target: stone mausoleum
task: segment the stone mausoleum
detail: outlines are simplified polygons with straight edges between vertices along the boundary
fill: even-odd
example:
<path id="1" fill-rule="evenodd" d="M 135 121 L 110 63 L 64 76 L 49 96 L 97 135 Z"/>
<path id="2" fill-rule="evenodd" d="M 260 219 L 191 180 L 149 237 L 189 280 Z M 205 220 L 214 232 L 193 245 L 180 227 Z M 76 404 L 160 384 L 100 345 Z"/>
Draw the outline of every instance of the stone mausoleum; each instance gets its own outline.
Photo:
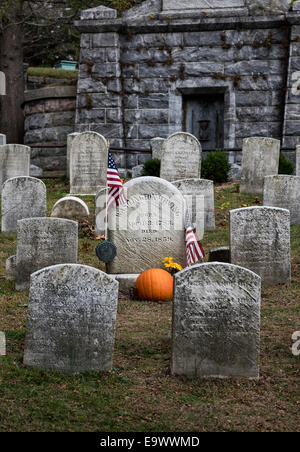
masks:
<path id="1" fill-rule="evenodd" d="M 81 45 L 75 127 L 76 132 L 92 130 L 103 134 L 114 147 L 149 148 L 149 140 L 155 137 L 164 137 L 181 130 L 192 133 L 200 140 L 203 150 L 222 148 L 227 150 L 241 148 L 243 137 L 262 136 L 282 139 L 282 148 L 294 161 L 295 147 L 300 144 L 300 1 L 295 1 L 291 7 L 289 0 L 149 0 L 117 17 L 117 11 L 102 6 L 82 11 L 81 20 L 75 23 L 81 33 Z M 134 155 L 128 154 L 126 163 L 124 154 L 118 154 L 118 166 L 128 168 L 137 163 Z M 141 154 L 139 164 L 150 156 Z"/>

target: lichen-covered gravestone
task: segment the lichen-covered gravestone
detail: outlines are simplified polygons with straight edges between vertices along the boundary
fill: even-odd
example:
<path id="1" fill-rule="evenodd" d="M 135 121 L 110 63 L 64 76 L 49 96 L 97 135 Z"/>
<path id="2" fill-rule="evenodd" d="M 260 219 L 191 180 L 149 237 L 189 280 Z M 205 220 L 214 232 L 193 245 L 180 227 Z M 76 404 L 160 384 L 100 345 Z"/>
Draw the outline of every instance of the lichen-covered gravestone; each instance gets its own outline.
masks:
<path id="1" fill-rule="evenodd" d="M 32 274 L 31 281 L 29 305 L 24 358 L 24 364 L 33 367 L 69 372 L 102 371 L 111 371 L 112 363 L 118 296 L 118 283 L 103 272 L 94 268 L 81 265 L 67 264 L 48 267 Z"/>
<path id="2" fill-rule="evenodd" d="M 25 291 L 29 289 L 30 275 L 36 271 L 51 265 L 69 263 L 77 263 L 78 245 L 78 223 L 74 221 L 70 220 L 54 218 L 31 218 L 18 221 L 17 226 L 16 282 L 16 291 Z"/>
<path id="3" fill-rule="evenodd" d="M 30 166 L 30 147 L 22 145 L 14 144 L 9 144 L 0 146 L 0 193 L 1 195 L 2 186 L 5 181 L 13 177 L 24 176 L 29 176 Z"/>
<path id="4" fill-rule="evenodd" d="M 85 132 L 80 134 L 73 139 L 70 156 L 70 194 L 95 195 L 101 188 L 106 187 L 107 181 L 108 149 L 108 144 L 105 138 L 101 135 L 95 132 Z"/>
<path id="5" fill-rule="evenodd" d="M 272 207 L 249 207 L 230 211 L 230 239 L 231 263 L 237 265 L 250 269 L 261 277 L 263 286 L 273 286 L 282 283 L 289 283 L 291 276 L 290 251 L 290 215 L 289 210 Z"/>
<path id="6" fill-rule="evenodd" d="M 280 141 L 272 138 L 256 137 L 243 139 L 242 162 L 242 170 L 240 186 L 240 192 L 247 194 L 262 194 L 263 190 L 264 178 L 265 176 L 278 174 L 279 159 L 280 151 Z"/>
<path id="7" fill-rule="evenodd" d="M 117 246 L 117 257 L 108 266 L 110 273 L 117 274 L 121 273 L 136 274 L 151 268 L 161 268 L 163 259 L 172 255 L 174 261 L 184 266 L 186 262 L 185 251 L 185 203 L 183 197 L 177 188 L 167 181 L 154 177 L 141 177 L 130 181 L 123 185 L 128 202 L 108 212 L 108 239 Z"/>
<path id="8" fill-rule="evenodd" d="M 42 217 L 46 217 L 46 185 L 39 179 L 26 176 L 28 177 L 17 177 L 9 179 L 3 184 L 2 194 L 1 217 L 1 232 L 16 233 L 17 229 L 17 221 L 25 218 Z"/>
<path id="9" fill-rule="evenodd" d="M 300 224 L 300 177 L 287 175 L 280 175 L 276 176 L 267 176 L 264 180 L 263 203 L 264 206 L 270 206 L 288 209 L 290 212 L 290 220 L 292 225 L 296 224 Z"/>
<path id="10" fill-rule="evenodd" d="M 88 207 L 84 201 L 79 198 L 71 196 L 67 196 L 58 200 L 53 207 L 51 213 L 51 217 L 71 219 L 72 220 L 82 220 L 89 217 L 89 211 Z"/>
<path id="11" fill-rule="evenodd" d="M 260 324 L 261 281 L 259 276 L 248 270 L 234 265 L 214 262 L 214 263 L 199 264 L 175 274 L 173 308 L 172 335 L 172 351 L 171 368 L 172 374 L 185 375 L 191 377 L 248 377 L 257 378 L 259 374 L 258 360 L 259 354 Z"/>
<path id="12" fill-rule="evenodd" d="M 201 146 L 196 137 L 188 133 L 179 132 L 172 135 L 165 140 L 162 153 L 161 164 L 160 177 L 166 180 L 171 181 L 194 178 L 200 178 L 201 174 L 201 163 L 202 153 Z"/>
<path id="13" fill-rule="evenodd" d="M 175 181 L 173 183 L 183 195 L 187 202 L 187 205 L 191 214 L 192 221 L 196 226 L 197 233 L 200 239 L 202 232 L 216 229 L 215 228 L 214 194 L 214 185 L 213 181 L 204 179 L 186 179 Z"/>

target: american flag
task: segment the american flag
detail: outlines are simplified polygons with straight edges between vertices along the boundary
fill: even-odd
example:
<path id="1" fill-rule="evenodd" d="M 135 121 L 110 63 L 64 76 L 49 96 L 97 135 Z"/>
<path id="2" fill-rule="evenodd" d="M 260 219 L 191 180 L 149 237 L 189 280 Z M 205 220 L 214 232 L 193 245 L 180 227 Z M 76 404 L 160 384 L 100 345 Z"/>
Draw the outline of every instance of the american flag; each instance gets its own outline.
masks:
<path id="1" fill-rule="evenodd" d="M 187 215 L 186 238 L 186 254 L 187 266 L 189 267 L 191 266 L 201 259 L 205 257 L 205 254 L 202 246 L 201 243 L 198 238 L 196 232 L 196 228 L 193 227 L 190 221 L 189 215 Z"/>
<path id="2" fill-rule="evenodd" d="M 108 158 L 107 179 L 108 191 L 107 208 L 114 206 L 112 205 L 118 206 L 122 204 L 127 202 L 124 191 L 123 185 L 112 155 L 109 149 L 108 154 Z"/>

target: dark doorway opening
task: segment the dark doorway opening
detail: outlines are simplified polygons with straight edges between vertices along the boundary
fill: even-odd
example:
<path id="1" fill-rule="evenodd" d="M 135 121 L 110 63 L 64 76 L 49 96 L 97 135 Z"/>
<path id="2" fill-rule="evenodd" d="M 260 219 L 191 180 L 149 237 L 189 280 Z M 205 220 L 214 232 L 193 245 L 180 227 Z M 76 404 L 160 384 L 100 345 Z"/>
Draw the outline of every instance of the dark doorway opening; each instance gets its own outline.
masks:
<path id="1" fill-rule="evenodd" d="M 183 106 L 184 110 L 183 119 L 183 130 L 194 135 L 200 142 L 203 150 L 214 149 L 222 149 L 224 146 L 224 93 L 213 93 L 211 94 L 205 94 L 187 95 L 183 97 Z"/>

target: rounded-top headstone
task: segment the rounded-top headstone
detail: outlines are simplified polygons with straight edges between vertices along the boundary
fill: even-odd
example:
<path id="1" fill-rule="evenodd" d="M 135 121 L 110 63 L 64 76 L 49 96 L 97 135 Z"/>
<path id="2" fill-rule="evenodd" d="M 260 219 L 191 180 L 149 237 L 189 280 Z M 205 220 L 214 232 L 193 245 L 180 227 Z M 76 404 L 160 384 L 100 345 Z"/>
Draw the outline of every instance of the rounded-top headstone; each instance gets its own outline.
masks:
<path id="1" fill-rule="evenodd" d="M 288 209 L 290 212 L 291 225 L 300 224 L 300 177 L 288 175 L 278 175 L 276 176 L 266 176 L 264 180 L 263 201 L 263 206 L 270 206 Z"/>
<path id="2" fill-rule="evenodd" d="M 160 177 L 171 182 L 182 179 L 197 178 L 201 178 L 201 167 L 202 149 L 198 139 L 189 133 L 179 132 L 168 137 L 164 142 L 161 160 L 161 164 Z"/>
<path id="3" fill-rule="evenodd" d="M 116 208 L 111 208 L 108 217 L 108 238 L 116 245 L 118 254 L 112 262 L 108 264 L 110 273 L 117 274 L 123 273 L 136 274 L 151 268 L 160 268 L 165 257 L 172 256 L 174 261 L 185 267 L 186 262 L 185 247 L 185 229 L 186 207 L 184 199 L 179 190 L 168 181 L 155 177 L 139 177 L 128 182 L 123 186 L 128 202 Z"/>
<path id="4" fill-rule="evenodd" d="M 17 232 L 17 221 L 25 218 L 42 217 L 46 217 L 46 185 L 39 179 L 27 176 L 17 177 L 8 179 L 3 185 L 2 194 L 1 217 L 1 228 L 2 232 L 15 233 Z"/>
<path id="5" fill-rule="evenodd" d="M 92 370 L 103 371 L 111 371 L 118 297 L 118 282 L 100 270 L 88 266 L 72 264 L 50 266 L 32 274 L 31 279 L 24 357 L 24 364 L 31 367 L 65 371 L 66 372 L 83 372 Z"/>
<path id="6" fill-rule="evenodd" d="M 51 212 L 51 217 L 71 219 L 72 220 L 81 220 L 89 217 L 89 211 L 88 207 L 84 201 L 79 198 L 71 196 L 67 196 L 62 198 L 55 203 Z"/>
<path id="7" fill-rule="evenodd" d="M 70 155 L 70 194 L 95 195 L 99 190 L 107 185 L 108 148 L 108 144 L 105 138 L 97 132 L 82 132 L 73 139 Z"/>

